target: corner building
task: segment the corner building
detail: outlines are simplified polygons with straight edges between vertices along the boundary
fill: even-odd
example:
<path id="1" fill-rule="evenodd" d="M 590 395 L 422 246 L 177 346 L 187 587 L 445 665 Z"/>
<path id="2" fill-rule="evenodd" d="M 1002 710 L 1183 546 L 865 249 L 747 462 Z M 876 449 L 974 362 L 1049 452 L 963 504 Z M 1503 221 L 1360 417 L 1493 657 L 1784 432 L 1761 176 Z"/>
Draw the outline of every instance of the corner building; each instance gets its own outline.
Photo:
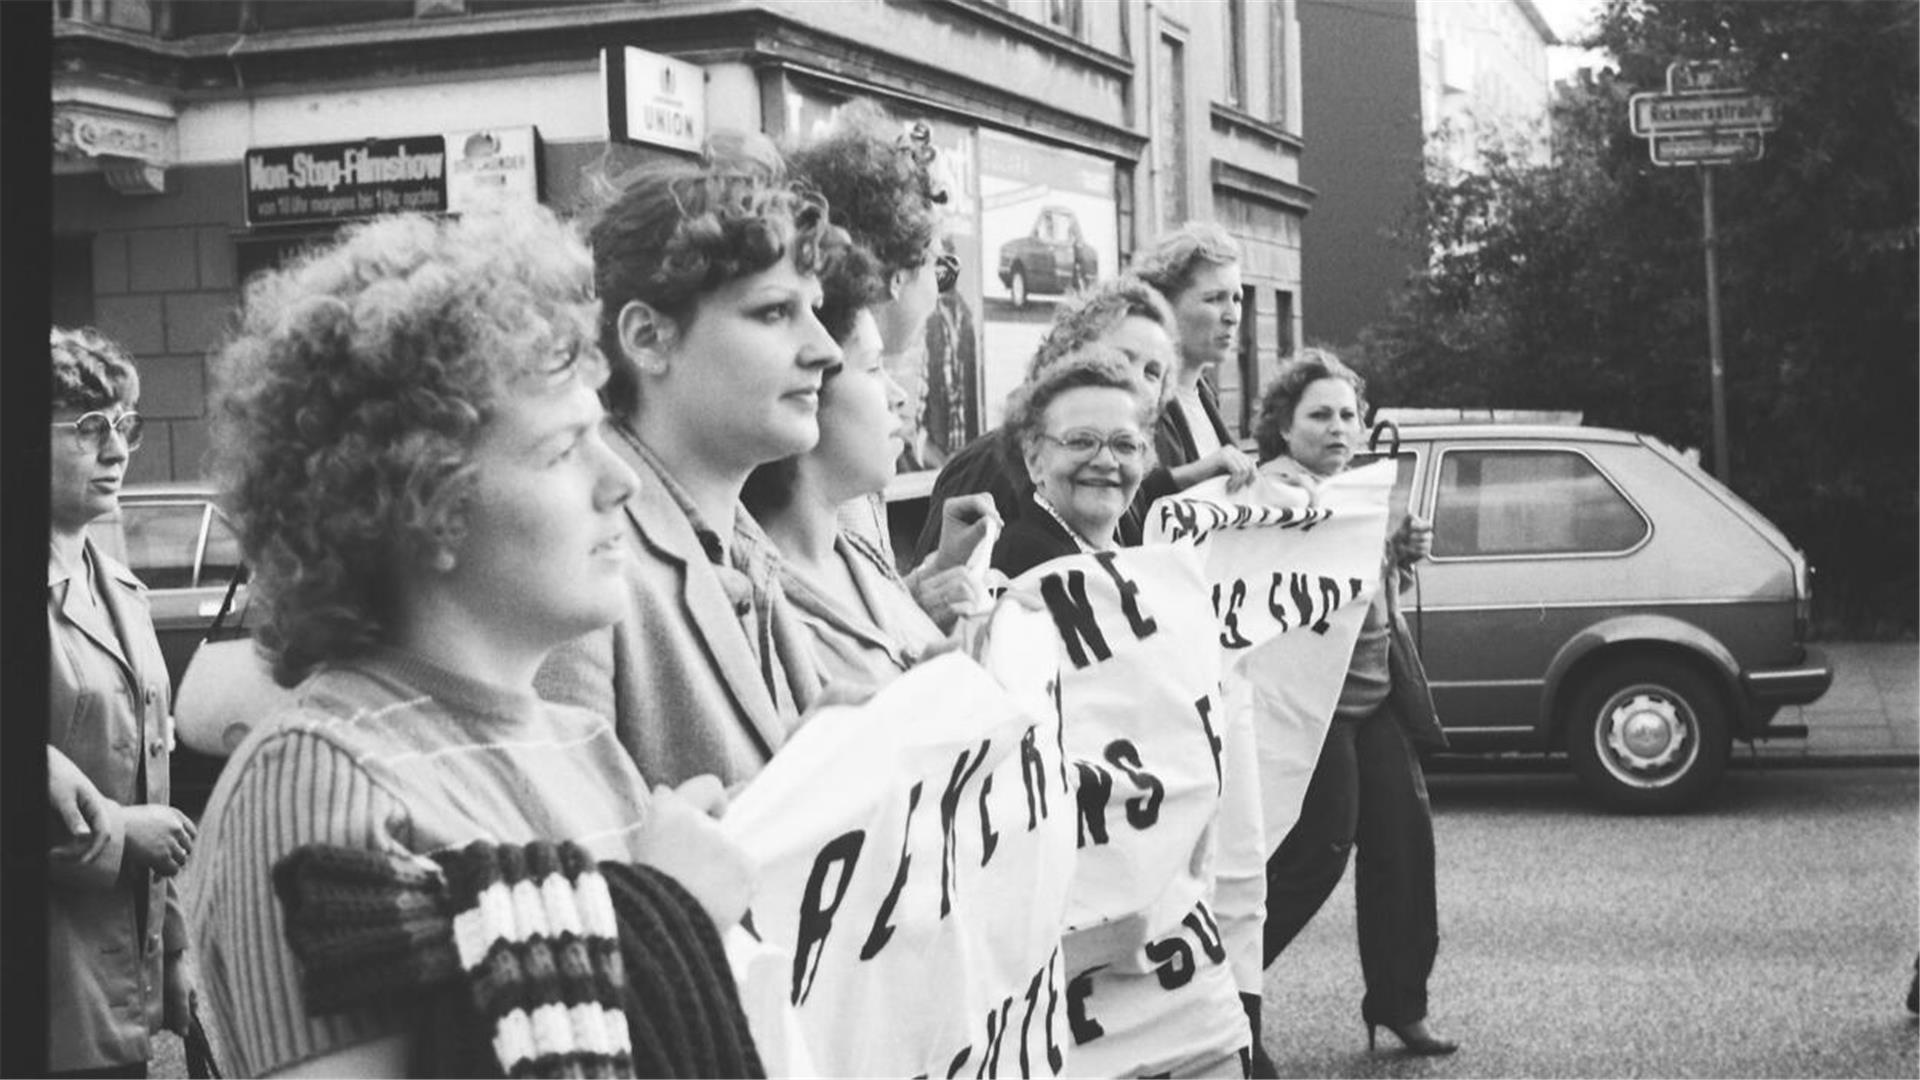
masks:
<path id="1" fill-rule="evenodd" d="M 658 155 L 690 155 L 704 132 L 732 128 L 798 138 L 825 125 L 849 97 L 872 98 L 903 126 L 926 123 L 950 194 L 947 227 L 961 273 L 934 316 L 917 370 L 899 372 L 923 405 L 918 467 L 929 468 L 995 421 L 1061 295 L 1089 278 L 1109 276 L 1163 228 L 1192 217 L 1217 219 L 1246 247 L 1242 358 L 1215 376 L 1229 420 L 1249 431 L 1260 380 L 1297 341 L 1302 312 L 1300 227 L 1315 198 L 1301 183 L 1300 32 L 1292 0 L 122 0 L 60 0 L 53 21 L 53 319 L 99 326 L 139 358 L 150 436 L 130 471 L 134 482 L 200 478 L 208 441 L 208 357 L 235 315 L 247 277 L 356 219 L 400 209 L 457 213 L 486 199 L 534 199 L 569 215 L 592 207 L 609 178 Z"/>

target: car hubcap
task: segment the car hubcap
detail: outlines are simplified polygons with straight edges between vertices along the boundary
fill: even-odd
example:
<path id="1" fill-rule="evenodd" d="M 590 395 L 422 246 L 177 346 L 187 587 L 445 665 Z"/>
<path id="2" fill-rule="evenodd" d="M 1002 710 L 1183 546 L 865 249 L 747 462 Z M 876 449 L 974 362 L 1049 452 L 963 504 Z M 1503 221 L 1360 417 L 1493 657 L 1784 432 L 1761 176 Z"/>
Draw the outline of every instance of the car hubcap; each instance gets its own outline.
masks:
<path id="1" fill-rule="evenodd" d="M 1698 751 L 1698 739 L 1690 715 L 1677 700 L 1654 690 L 1634 689 L 1616 696 L 1603 712 L 1596 735 L 1602 759 L 1609 771 L 1626 783 L 1640 787 L 1658 787 L 1676 780 L 1690 767 Z"/>

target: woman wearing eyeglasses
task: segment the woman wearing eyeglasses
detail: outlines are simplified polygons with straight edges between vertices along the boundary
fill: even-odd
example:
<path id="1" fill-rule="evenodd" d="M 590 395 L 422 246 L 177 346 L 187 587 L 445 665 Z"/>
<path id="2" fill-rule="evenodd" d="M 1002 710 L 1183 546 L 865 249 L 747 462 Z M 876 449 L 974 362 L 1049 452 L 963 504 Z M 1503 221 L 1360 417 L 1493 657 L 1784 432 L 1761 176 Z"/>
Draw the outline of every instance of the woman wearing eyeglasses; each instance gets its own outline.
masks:
<path id="1" fill-rule="evenodd" d="M 1034 491 L 999 539 L 991 565 L 1012 578 L 1050 559 L 1075 553 L 1109 550 L 1119 547 L 1117 528 L 1154 457 L 1148 431 L 1158 404 L 1137 379 L 1123 354 L 1106 346 L 1093 346 L 1040 372 L 1013 394 L 1005 425 L 1019 447 Z"/>
<path id="2" fill-rule="evenodd" d="M 48 740 L 112 803 L 104 817 L 105 842 L 96 837 L 81 856 L 49 860 L 49 1069 L 58 1074 L 145 1076 L 154 1030 L 185 1031 L 189 987 L 182 955 L 185 938 L 173 880 L 191 855 L 196 837 L 194 822 L 169 805 L 170 683 L 153 629 L 145 588 L 125 566 L 101 552 L 87 535 L 87 525 L 114 511 L 131 455 L 141 442 L 138 375 L 127 353 L 95 331 L 55 329 L 51 333 L 54 408 L 50 447 L 50 554 L 48 594 L 50 705 Z"/>

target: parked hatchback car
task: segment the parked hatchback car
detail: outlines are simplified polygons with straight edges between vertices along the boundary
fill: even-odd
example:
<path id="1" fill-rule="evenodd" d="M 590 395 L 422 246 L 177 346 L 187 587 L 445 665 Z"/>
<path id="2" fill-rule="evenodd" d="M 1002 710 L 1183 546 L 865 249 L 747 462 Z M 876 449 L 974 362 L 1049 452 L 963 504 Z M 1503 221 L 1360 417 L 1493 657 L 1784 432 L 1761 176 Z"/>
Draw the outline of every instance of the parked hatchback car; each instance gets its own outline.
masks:
<path id="1" fill-rule="evenodd" d="M 176 697 L 188 662 L 214 621 L 242 563 L 238 537 L 215 504 L 211 485 L 194 483 L 130 484 L 121 491 L 118 510 L 90 525 L 89 534 L 105 552 L 127 564 L 146 586 L 156 633 Z M 198 817 L 224 759 L 200 753 L 181 743 L 173 749 L 172 796 L 176 806 Z M 242 583 L 235 592 L 229 624 L 243 623 L 248 590 Z"/>
<path id="2" fill-rule="evenodd" d="M 1656 811 L 1687 807 L 1711 789 L 1725 769 L 1732 740 L 1805 736 L 1805 729 L 1774 724 L 1781 707 L 1814 701 L 1829 688 L 1833 674 L 1823 655 L 1807 643 L 1812 573 L 1802 553 L 1770 521 L 1687 457 L 1649 435 L 1589 427 L 1485 424 L 1407 427 L 1373 456 L 1395 456 L 1400 468 L 1394 499 L 1434 522 L 1433 559 L 1421 565 L 1408 611 L 1454 752 L 1565 750 L 1580 778 L 1607 802 L 1620 808 Z"/>

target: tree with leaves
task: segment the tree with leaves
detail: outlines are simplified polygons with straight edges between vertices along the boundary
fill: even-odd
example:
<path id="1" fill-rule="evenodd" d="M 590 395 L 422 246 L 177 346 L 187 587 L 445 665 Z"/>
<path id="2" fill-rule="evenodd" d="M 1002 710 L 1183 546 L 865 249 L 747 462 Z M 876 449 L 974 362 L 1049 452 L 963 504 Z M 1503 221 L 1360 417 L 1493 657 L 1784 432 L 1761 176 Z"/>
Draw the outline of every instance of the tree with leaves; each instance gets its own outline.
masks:
<path id="1" fill-rule="evenodd" d="M 1908 0 L 1777 2 L 1611 0 L 1587 45 L 1608 51 L 1615 67 L 1560 86 L 1552 114 L 1554 160 L 1542 166 L 1497 143 L 1481 147 L 1479 169 L 1457 172 L 1434 160 L 1401 234 L 1429 256 L 1400 292 L 1387 319 L 1363 332 L 1356 358 L 1381 402 L 1412 405 L 1580 410 L 1588 423 L 1644 431 L 1680 446 L 1705 447 L 1711 430 L 1700 170 L 1655 166 L 1628 126 L 1628 98 L 1637 91 L 1664 91 L 1666 66 L 1675 61 L 1721 61 L 1740 73 L 1745 90 L 1773 98 L 1780 128 L 1768 134 L 1762 161 L 1717 168 L 1715 197 L 1732 487 L 1783 527 L 1817 567 L 1816 616 L 1827 633 L 1910 634 L 1915 629 L 1920 329 L 1920 5 Z"/>

